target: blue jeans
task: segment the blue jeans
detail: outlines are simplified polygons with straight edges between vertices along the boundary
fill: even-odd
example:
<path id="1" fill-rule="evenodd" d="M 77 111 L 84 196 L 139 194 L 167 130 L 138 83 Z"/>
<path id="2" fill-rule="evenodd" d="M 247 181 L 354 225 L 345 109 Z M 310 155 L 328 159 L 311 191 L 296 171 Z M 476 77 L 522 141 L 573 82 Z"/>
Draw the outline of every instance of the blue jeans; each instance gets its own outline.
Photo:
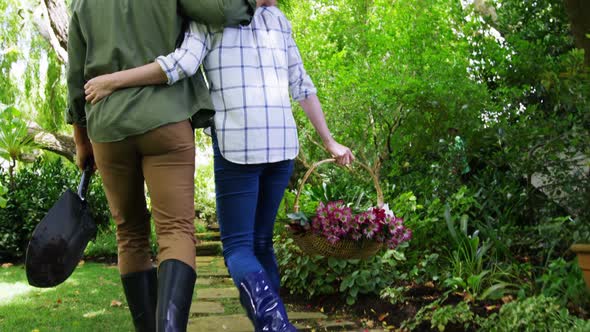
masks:
<path id="1" fill-rule="evenodd" d="M 230 274 L 234 282 L 238 287 L 244 276 L 252 272 L 265 271 L 270 279 L 270 283 L 277 293 L 280 287 L 280 277 L 272 240 L 275 220 L 278 209 L 293 170 L 294 160 L 289 160 L 273 163 L 246 165 L 233 163 L 223 158 L 219 150 L 214 131 L 212 132 L 213 142 L 217 213 L 223 247 L 223 254 Z"/>

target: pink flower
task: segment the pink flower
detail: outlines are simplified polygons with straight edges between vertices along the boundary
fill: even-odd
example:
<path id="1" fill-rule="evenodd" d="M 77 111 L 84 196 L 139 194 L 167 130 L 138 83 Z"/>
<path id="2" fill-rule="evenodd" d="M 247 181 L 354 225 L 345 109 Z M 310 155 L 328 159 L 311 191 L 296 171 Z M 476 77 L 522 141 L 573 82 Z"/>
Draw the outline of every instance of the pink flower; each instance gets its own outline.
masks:
<path id="1" fill-rule="evenodd" d="M 355 215 L 350 207 L 346 206 L 344 202 L 340 200 L 326 203 L 320 202 L 316 211 L 316 217 L 312 218 L 311 227 L 312 231 L 317 234 L 326 238 L 332 245 L 342 239 L 350 239 L 358 241 L 364 238 L 369 239 L 383 243 L 390 248 L 395 248 L 402 242 L 411 240 L 411 231 L 404 226 L 401 218 L 395 217 L 392 211 L 385 204 L 383 208 L 373 207 L 365 211 Z"/>

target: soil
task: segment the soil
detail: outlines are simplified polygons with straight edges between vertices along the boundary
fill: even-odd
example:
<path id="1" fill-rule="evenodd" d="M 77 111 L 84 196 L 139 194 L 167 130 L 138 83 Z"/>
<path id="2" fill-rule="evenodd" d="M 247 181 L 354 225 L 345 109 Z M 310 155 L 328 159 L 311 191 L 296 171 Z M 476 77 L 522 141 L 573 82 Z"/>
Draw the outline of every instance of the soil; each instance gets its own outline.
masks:
<path id="1" fill-rule="evenodd" d="M 351 306 L 347 305 L 344 299 L 338 295 L 319 296 L 309 299 L 302 296 L 289 294 L 289 289 L 282 290 L 281 294 L 286 303 L 293 304 L 298 310 L 320 310 L 330 316 L 343 316 L 349 319 L 362 322 L 367 328 L 380 327 L 380 326 L 392 329 L 399 328 L 403 322 L 415 316 L 422 307 L 431 303 L 443 295 L 437 288 L 421 285 L 412 285 L 409 291 L 405 294 L 406 302 L 398 304 L 392 304 L 374 295 L 359 295 L 356 303 Z M 478 315 L 486 317 L 499 310 L 503 301 L 484 301 L 470 304 L 472 311 Z M 460 294 L 452 294 L 443 304 L 455 304 L 465 300 Z M 449 324 L 444 331 L 475 331 L 475 329 L 466 330 L 463 326 Z M 424 322 L 413 331 L 438 331 L 438 329 L 432 329 L 429 322 Z"/>

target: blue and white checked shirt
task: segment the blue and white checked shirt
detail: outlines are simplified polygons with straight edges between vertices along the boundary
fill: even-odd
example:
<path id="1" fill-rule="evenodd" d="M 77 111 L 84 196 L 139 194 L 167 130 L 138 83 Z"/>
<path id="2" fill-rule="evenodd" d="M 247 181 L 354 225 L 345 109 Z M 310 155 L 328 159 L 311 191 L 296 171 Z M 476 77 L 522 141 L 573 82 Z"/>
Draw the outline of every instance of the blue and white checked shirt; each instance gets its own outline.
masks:
<path id="1" fill-rule="evenodd" d="M 214 119 L 220 151 L 225 159 L 235 163 L 248 164 L 270 163 L 296 158 L 299 147 L 296 124 L 292 113 L 290 95 L 297 102 L 317 93 L 316 90 L 303 65 L 300 54 L 292 36 L 290 23 L 281 11 L 275 7 L 259 7 L 256 12 L 250 26 L 217 28 L 192 22 L 180 48 L 170 55 L 159 57 L 158 62 L 167 75 L 169 85 L 196 73 L 202 62 L 210 85 L 211 94 L 216 113 Z"/>

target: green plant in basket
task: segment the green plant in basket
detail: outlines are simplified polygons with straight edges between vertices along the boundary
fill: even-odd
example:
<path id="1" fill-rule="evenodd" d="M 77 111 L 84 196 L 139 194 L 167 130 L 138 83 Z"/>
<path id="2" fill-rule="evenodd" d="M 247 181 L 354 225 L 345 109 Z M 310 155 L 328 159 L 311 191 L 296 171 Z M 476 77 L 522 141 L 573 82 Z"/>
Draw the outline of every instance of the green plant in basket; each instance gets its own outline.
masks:
<path id="1" fill-rule="evenodd" d="M 311 226 L 310 227 L 311 224 L 310 219 L 311 221 L 311 216 L 301 211 L 297 211 L 299 212 L 288 213 L 287 216 L 289 218 L 290 222 L 289 226 L 293 231 L 298 232 L 302 232 L 310 230 Z"/>

